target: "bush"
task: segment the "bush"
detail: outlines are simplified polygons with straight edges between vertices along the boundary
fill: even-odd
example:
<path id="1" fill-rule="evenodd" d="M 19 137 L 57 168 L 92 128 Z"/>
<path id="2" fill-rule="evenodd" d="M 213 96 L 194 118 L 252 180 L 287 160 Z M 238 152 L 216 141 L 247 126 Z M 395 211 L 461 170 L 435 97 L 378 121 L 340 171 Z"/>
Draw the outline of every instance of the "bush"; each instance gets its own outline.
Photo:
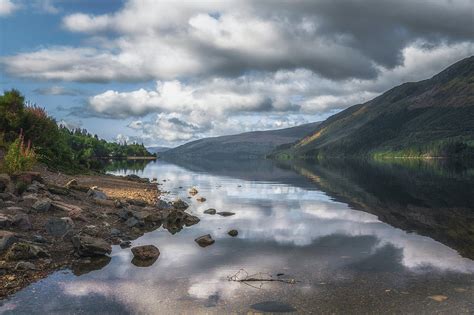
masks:
<path id="1" fill-rule="evenodd" d="M 19 137 L 11 144 L 5 157 L 4 166 L 7 172 L 11 174 L 19 172 L 31 170 L 36 162 L 36 155 L 34 151 L 31 147 L 31 142 L 28 142 L 28 144 L 26 147 L 24 143 L 24 138 L 22 133 L 20 133 Z"/>

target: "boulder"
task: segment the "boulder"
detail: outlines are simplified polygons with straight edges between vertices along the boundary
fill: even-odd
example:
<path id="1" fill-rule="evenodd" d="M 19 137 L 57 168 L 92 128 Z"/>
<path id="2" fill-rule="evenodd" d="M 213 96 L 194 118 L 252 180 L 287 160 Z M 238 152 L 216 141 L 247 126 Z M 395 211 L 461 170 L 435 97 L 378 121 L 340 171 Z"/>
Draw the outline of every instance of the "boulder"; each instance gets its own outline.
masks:
<path id="1" fill-rule="evenodd" d="M 185 225 L 189 227 L 190 226 L 194 225 L 200 222 L 200 219 L 196 216 L 190 215 L 186 215 L 183 221 Z"/>
<path id="2" fill-rule="evenodd" d="M 151 218 L 151 213 L 147 211 L 133 211 L 132 213 L 133 217 L 140 221 L 152 221 Z"/>
<path id="3" fill-rule="evenodd" d="M 96 187 L 91 187 L 87 193 L 87 195 L 89 198 L 96 199 L 105 200 L 107 199 L 107 195 L 102 191 L 98 188 Z"/>
<path id="4" fill-rule="evenodd" d="M 38 196 L 37 198 L 36 194 L 27 194 L 29 195 L 24 195 L 22 199 L 21 205 L 27 208 L 31 208 L 37 201 L 38 203 Z"/>
<path id="5" fill-rule="evenodd" d="M 238 231 L 234 229 L 233 229 L 229 231 L 228 234 L 229 235 L 233 237 L 236 237 L 238 235 Z"/>
<path id="6" fill-rule="evenodd" d="M 0 200 L 0 208 L 4 208 L 5 207 L 5 203 L 1 198 Z"/>
<path id="7" fill-rule="evenodd" d="M 131 247 L 131 241 L 127 240 L 126 241 L 122 241 L 120 244 L 120 246 L 122 249 Z"/>
<path id="8" fill-rule="evenodd" d="M 50 257 L 49 253 L 44 249 L 42 247 L 23 242 L 19 242 L 13 244 L 9 249 L 6 255 L 6 259 L 11 261 L 14 260 L 25 260 L 41 258 L 46 258 Z"/>
<path id="9" fill-rule="evenodd" d="M 52 203 L 50 199 L 49 198 L 45 198 L 40 200 L 39 200 L 32 205 L 32 208 L 37 211 L 40 212 L 46 212 L 50 210 Z"/>
<path id="10" fill-rule="evenodd" d="M 131 217 L 132 217 L 132 211 L 130 209 L 126 208 L 121 208 L 117 213 L 117 214 L 122 220 L 126 220 Z"/>
<path id="11" fill-rule="evenodd" d="M 173 202 L 172 204 L 173 208 L 180 210 L 185 210 L 190 206 L 187 203 L 180 199 L 178 199 L 174 201 Z"/>
<path id="12" fill-rule="evenodd" d="M 81 256 L 87 257 L 90 256 L 97 256 L 110 254 L 112 252 L 112 248 L 110 244 L 105 241 L 105 240 L 86 235 L 76 235 L 72 238 L 72 242 L 77 253 Z"/>
<path id="13" fill-rule="evenodd" d="M 158 199 L 156 206 L 158 209 L 165 210 L 171 209 L 173 207 L 172 204 L 164 200 L 160 199 L 159 201 Z"/>
<path id="14" fill-rule="evenodd" d="M 98 226 L 92 225 L 85 225 L 81 230 L 81 232 L 90 236 L 94 236 L 95 237 L 99 235 L 101 231 Z"/>
<path id="15" fill-rule="evenodd" d="M 236 215 L 234 214 L 236 213 L 225 211 L 221 211 L 223 212 L 217 212 L 217 214 L 225 217 L 230 216 Z"/>
<path id="16" fill-rule="evenodd" d="M 45 188 L 45 185 L 40 183 L 37 181 L 33 181 L 32 184 L 27 187 L 27 192 L 37 193 L 40 190 Z"/>
<path id="17" fill-rule="evenodd" d="M 152 245 L 145 245 L 141 246 L 137 246 L 132 248 L 131 250 L 134 256 L 134 258 L 140 259 L 142 260 L 155 259 L 160 255 L 160 251 L 159 250 L 156 246 Z"/>
<path id="18" fill-rule="evenodd" d="M 73 230 L 74 226 L 74 224 L 71 218 L 67 217 L 62 217 L 64 218 L 53 218 L 49 219 L 45 226 L 45 227 L 47 231 L 50 235 L 58 237 L 62 237 L 64 236 Z"/>
<path id="19" fill-rule="evenodd" d="M 198 245 L 202 247 L 206 247 L 210 245 L 214 244 L 215 240 L 213 239 L 212 238 L 210 234 L 208 234 L 199 237 L 195 239 L 195 241 Z"/>
<path id="20" fill-rule="evenodd" d="M 204 214 L 215 215 L 217 211 L 215 210 L 217 209 L 211 208 L 210 208 L 206 210 L 205 209 Z"/>
<path id="21" fill-rule="evenodd" d="M 22 230 L 30 230 L 32 227 L 29 217 L 27 214 L 19 213 L 14 216 L 12 220 L 12 226 L 16 227 Z"/>
<path id="22" fill-rule="evenodd" d="M 0 230 L 0 253 L 1 253 L 6 250 L 15 243 L 18 242 L 18 237 L 13 233 L 8 231 Z"/>
<path id="23" fill-rule="evenodd" d="M 51 205 L 52 209 L 55 210 L 63 211 L 67 212 L 68 216 L 74 219 L 80 218 L 82 215 L 83 211 L 80 207 L 62 202 L 60 201 L 53 201 Z"/>
<path id="24" fill-rule="evenodd" d="M 190 189 L 189 192 L 190 195 L 194 196 L 198 194 L 198 190 L 194 187 Z"/>
<path id="25" fill-rule="evenodd" d="M 138 220 L 134 217 L 130 217 L 132 218 L 127 219 L 125 222 L 126 225 L 130 228 L 138 226 L 142 226 L 143 224 L 143 222 Z"/>
<path id="26" fill-rule="evenodd" d="M 198 202 L 205 202 L 206 200 L 206 198 L 204 197 L 200 197 L 196 199 Z"/>

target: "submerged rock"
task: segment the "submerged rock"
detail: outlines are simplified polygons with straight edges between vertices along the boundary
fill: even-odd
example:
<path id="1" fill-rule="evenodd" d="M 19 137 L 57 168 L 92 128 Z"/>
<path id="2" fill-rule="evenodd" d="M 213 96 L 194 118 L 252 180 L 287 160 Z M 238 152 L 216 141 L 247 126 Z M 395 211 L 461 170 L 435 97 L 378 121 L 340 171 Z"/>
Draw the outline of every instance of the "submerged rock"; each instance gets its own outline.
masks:
<path id="1" fill-rule="evenodd" d="M 217 214 L 225 217 L 230 216 L 236 215 L 234 214 L 236 213 L 225 211 L 221 211 L 223 212 L 217 212 Z"/>
<path id="2" fill-rule="evenodd" d="M 103 255 L 110 254 L 112 250 L 111 245 L 102 239 L 86 235 L 76 235 L 72 238 L 72 242 L 77 253 L 81 256 L 98 256 Z"/>
<path id="3" fill-rule="evenodd" d="M 228 234 L 229 235 L 233 237 L 236 237 L 238 235 L 238 231 L 234 229 L 233 229 L 229 231 Z"/>
<path id="4" fill-rule="evenodd" d="M 207 199 L 204 197 L 200 197 L 196 199 L 198 202 L 205 202 Z"/>
<path id="5" fill-rule="evenodd" d="M 198 245 L 202 247 L 206 247 L 213 244 L 216 241 L 210 236 L 212 235 L 208 234 L 199 237 L 195 239 L 195 242 L 199 244 Z"/>
<path id="6" fill-rule="evenodd" d="M 217 211 L 215 210 L 217 209 L 211 208 L 210 208 L 206 210 L 205 209 L 204 214 L 206 214 L 215 215 Z"/>

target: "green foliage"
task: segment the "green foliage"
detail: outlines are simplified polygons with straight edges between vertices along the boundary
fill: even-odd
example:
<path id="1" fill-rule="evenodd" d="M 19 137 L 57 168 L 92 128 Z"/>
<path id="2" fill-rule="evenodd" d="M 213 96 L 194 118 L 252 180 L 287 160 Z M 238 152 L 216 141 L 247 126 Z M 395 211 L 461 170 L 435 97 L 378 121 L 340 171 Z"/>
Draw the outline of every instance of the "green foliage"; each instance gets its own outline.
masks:
<path id="1" fill-rule="evenodd" d="M 36 155 L 34 151 L 31 147 L 30 141 L 27 146 L 25 146 L 24 139 L 23 135 L 21 133 L 18 138 L 11 144 L 5 158 L 4 166 L 6 170 L 9 174 L 13 174 L 19 172 L 31 170 L 36 162 Z"/>
<path id="2" fill-rule="evenodd" d="M 44 109 L 35 105 L 25 104 L 24 98 L 18 90 L 11 90 L 4 93 L 0 98 L 0 136 L 0 147 L 11 147 L 13 157 L 18 147 L 17 139 L 21 130 L 23 139 L 33 143 L 37 159 L 52 168 L 67 171 L 81 171 L 85 169 L 100 169 L 103 163 L 99 160 L 105 158 L 121 158 L 131 156 L 152 156 L 142 144 L 134 144 L 108 142 L 88 133 L 85 129 L 70 130 L 62 126 L 58 126 L 56 121 L 46 113 Z M 22 166 L 16 164 L 15 160 L 10 160 L 14 168 Z"/>

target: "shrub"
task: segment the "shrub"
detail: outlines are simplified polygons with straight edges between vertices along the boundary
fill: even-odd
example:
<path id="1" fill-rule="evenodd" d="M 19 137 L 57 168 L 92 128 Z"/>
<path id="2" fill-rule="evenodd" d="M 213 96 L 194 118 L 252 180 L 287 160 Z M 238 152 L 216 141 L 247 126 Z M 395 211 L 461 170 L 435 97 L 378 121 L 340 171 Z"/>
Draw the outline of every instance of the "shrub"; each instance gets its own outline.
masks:
<path id="1" fill-rule="evenodd" d="M 7 172 L 11 174 L 24 171 L 31 170 L 36 162 L 36 155 L 34 151 L 31 147 L 31 141 L 28 142 L 27 146 L 25 146 L 24 141 L 24 137 L 22 133 L 20 133 L 19 137 L 11 144 L 5 157 L 4 162 L 4 166 Z"/>

